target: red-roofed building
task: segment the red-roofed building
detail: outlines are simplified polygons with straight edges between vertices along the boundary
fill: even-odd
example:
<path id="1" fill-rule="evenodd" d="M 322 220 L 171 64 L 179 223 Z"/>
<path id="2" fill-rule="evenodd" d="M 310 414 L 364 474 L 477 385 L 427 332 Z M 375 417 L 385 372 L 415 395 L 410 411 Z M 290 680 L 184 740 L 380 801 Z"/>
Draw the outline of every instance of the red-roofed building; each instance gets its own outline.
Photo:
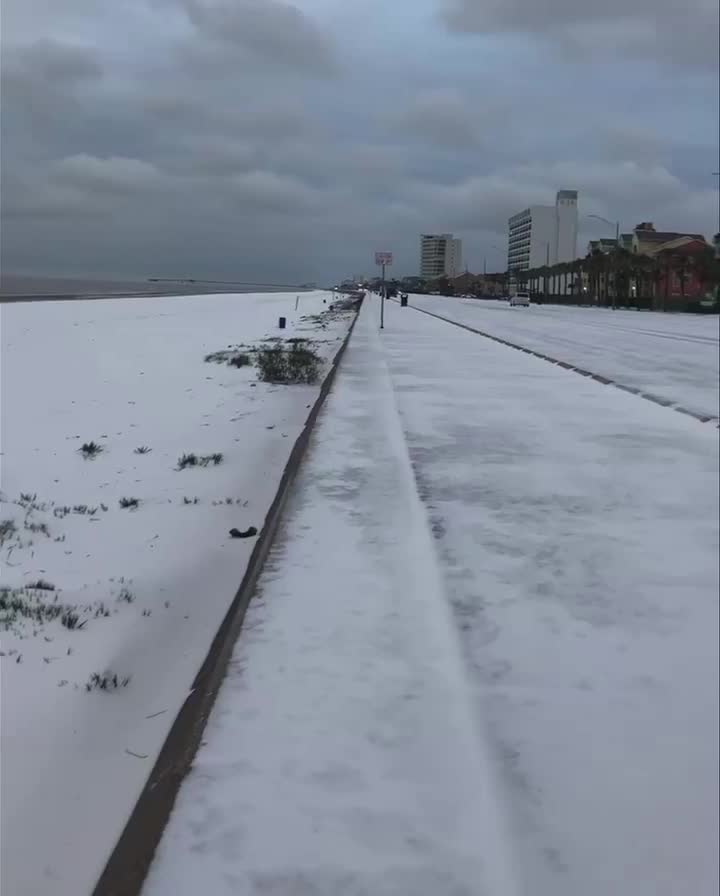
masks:
<path id="1" fill-rule="evenodd" d="M 693 237 L 686 235 L 667 241 L 660 245 L 653 254 L 660 265 L 660 271 L 656 294 L 661 297 L 696 299 L 704 297 L 706 287 L 694 265 L 694 259 L 702 253 L 706 253 L 710 246 L 702 236 Z"/>

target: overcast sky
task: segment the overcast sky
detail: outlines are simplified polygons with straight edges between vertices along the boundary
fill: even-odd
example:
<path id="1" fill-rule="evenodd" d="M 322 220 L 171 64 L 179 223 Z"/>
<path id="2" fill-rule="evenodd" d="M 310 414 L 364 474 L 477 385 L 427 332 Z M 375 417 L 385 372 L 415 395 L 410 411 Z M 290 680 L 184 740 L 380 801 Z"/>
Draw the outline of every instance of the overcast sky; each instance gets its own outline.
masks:
<path id="1" fill-rule="evenodd" d="M 649 219 L 660 229 L 686 229 L 712 235 L 718 226 L 718 17 L 718 0 L 394 0 L 2 0 L 2 268 L 5 272 L 119 277 L 186 276 L 294 282 L 335 280 L 343 275 L 373 273 L 373 251 L 394 250 L 397 274 L 418 273 L 418 233 L 448 230 L 463 238 L 465 260 L 471 270 L 504 269 L 507 217 L 531 203 L 551 203 L 558 188 L 578 189 L 581 213 L 619 219 L 624 230 Z M 579 249 L 592 237 L 613 235 L 604 224 L 583 219 Z"/>

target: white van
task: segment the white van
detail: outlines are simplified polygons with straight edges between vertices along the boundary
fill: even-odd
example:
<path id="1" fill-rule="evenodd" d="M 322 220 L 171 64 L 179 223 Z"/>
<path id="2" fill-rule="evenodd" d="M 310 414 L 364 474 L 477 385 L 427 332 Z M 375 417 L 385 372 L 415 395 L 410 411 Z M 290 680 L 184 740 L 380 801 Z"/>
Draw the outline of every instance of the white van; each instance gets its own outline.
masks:
<path id="1" fill-rule="evenodd" d="M 517 292 L 510 297 L 510 306 L 530 306 L 530 297 L 529 293 L 525 292 Z"/>

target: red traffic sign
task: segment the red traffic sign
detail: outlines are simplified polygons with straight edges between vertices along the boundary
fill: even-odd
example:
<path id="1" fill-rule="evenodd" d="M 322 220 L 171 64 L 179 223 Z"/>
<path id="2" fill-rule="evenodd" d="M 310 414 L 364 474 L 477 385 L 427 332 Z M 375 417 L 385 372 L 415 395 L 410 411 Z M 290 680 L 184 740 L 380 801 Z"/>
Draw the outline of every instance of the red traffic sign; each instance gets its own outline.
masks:
<path id="1" fill-rule="evenodd" d="M 393 257 L 393 252 L 375 252 L 375 261 L 376 265 L 381 266 L 387 266 L 392 265 Z"/>

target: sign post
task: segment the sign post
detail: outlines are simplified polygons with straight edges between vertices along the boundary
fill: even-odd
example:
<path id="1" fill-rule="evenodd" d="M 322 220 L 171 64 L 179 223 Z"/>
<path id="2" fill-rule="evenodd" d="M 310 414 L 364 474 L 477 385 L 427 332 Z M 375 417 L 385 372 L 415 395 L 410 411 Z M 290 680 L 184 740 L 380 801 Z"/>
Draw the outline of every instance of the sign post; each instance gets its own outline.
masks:
<path id="1" fill-rule="evenodd" d="M 384 328 L 384 306 L 386 293 L 387 291 L 385 282 L 386 270 L 386 266 L 392 265 L 393 257 L 392 252 L 375 252 L 375 264 L 381 267 L 382 271 L 381 304 L 380 330 Z"/>

